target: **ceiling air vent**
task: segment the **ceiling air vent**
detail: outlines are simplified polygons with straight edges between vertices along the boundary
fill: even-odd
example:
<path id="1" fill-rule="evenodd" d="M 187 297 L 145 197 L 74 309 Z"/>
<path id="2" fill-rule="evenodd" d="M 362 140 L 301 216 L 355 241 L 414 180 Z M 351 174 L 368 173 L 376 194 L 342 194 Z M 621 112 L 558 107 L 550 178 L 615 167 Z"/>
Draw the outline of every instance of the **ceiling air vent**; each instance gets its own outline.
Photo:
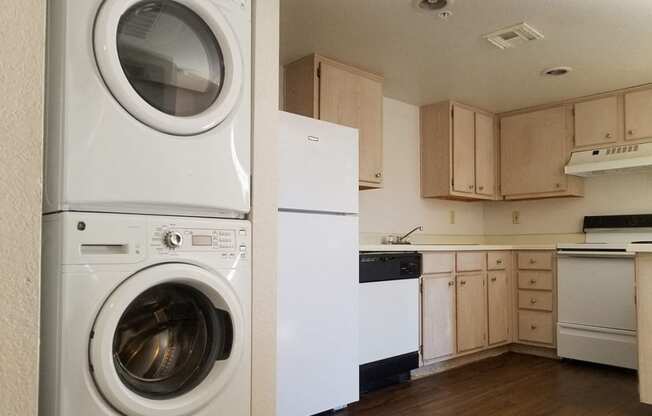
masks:
<path id="1" fill-rule="evenodd" d="M 545 38 L 542 34 L 538 31 L 526 23 L 522 23 L 510 27 L 499 30 L 483 36 L 487 40 L 499 48 L 504 49 L 516 47 L 524 43 Z"/>

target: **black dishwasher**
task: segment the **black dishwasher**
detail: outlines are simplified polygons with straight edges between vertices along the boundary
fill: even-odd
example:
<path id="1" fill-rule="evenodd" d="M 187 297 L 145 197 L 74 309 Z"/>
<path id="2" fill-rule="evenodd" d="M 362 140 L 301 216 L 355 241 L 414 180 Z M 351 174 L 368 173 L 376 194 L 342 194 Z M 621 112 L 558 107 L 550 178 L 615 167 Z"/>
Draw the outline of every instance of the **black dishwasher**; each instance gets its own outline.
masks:
<path id="1" fill-rule="evenodd" d="M 360 285 L 360 335 L 359 339 L 360 349 L 360 392 L 364 393 L 409 379 L 411 371 L 419 366 L 419 280 L 422 268 L 422 257 L 420 253 L 410 252 L 361 252 L 360 257 L 359 279 Z"/>

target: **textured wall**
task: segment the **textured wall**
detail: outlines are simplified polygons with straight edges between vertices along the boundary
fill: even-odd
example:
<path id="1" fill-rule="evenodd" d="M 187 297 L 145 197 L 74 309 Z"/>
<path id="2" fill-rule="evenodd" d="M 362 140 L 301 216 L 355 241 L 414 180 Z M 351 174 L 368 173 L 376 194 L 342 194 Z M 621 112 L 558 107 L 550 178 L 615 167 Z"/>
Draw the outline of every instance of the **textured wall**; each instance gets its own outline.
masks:
<path id="1" fill-rule="evenodd" d="M 449 234 L 483 235 L 483 207 L 481 202 L 462 202 L 433 199 L 425 199 L 420 197 L 419 108 L 415 106 L 391 99 L 385 97 L 383 120 L 384 148 L 384 187 L 379 190 L 369 190 L 360 192 L 360 230 L 362 234 L 377 233 L 381 234 L 396 233 L 404 233 L 418 225 L 424 225 L 424 234 L 437 235 Z M 455 224 L 450 224 L 450 210 L 455 211 Z"/>
<path id="2" fill-rule="evenodd" d="M 252 171 L 253 177 L 252 189 L 253 255 L 252 368 L 252 416 L 275 416 L 276 382 L 276 301 L 277 190 L 276 186 L 277 170 L 277 144 L 279 89 L 279 0 L 257 0 L 253 2 L 254 10 L 254 26 L 253 41 L 254 45 L 253 122 Z"/>
<path id="3" fill-rule="evenodd" d="M 40 251 L 42 168 L 42 127 L 44 48 L 44 28 L 45 0 L 3 0 L 0 9 L 0 84 L 2 88 L 0 97 L 0 234 L 3 238 L 0 253 L 0 416 L 36 415 L 38 374 Z"/>

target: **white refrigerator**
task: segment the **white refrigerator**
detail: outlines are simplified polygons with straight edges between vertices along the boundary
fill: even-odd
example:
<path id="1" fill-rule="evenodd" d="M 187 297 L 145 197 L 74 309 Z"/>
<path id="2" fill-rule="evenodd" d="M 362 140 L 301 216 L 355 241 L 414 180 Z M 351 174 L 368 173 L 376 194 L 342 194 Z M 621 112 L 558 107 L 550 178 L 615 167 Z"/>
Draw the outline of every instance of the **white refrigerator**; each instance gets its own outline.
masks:
<path id="1" fill-rule="evenodd" d="M 359 400 L 358 333 L 358 277 L 359 273 L 358 234 L 358 130 L 292 114 L 280 112 L 279 159 L 278 329 L 277 370 L 277 415 L 282 416 L 306 416 L 342 407 Z"/>

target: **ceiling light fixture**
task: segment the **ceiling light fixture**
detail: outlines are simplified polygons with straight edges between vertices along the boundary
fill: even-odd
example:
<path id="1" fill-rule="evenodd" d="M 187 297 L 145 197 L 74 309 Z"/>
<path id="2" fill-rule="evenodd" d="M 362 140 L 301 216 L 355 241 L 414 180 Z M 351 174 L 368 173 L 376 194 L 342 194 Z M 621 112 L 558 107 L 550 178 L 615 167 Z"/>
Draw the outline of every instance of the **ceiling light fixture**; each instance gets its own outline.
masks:
<path id="1" fill-rule="evenodd" d="M 571 67 L 565 66 L 557 66 L 559 67 L 554 67 L 543 70 L 541 74 L 544 76 L 557 77 L 565 75 L 569 73 L 573 70 Z"/>
<path id="2" fill-rule="evenodd" d="M 447 6 L 449 4 L 449 0 L 419 0 L 418 3 L 418 7 L 422 9 L 429 10 L 440 10 Z"/>

